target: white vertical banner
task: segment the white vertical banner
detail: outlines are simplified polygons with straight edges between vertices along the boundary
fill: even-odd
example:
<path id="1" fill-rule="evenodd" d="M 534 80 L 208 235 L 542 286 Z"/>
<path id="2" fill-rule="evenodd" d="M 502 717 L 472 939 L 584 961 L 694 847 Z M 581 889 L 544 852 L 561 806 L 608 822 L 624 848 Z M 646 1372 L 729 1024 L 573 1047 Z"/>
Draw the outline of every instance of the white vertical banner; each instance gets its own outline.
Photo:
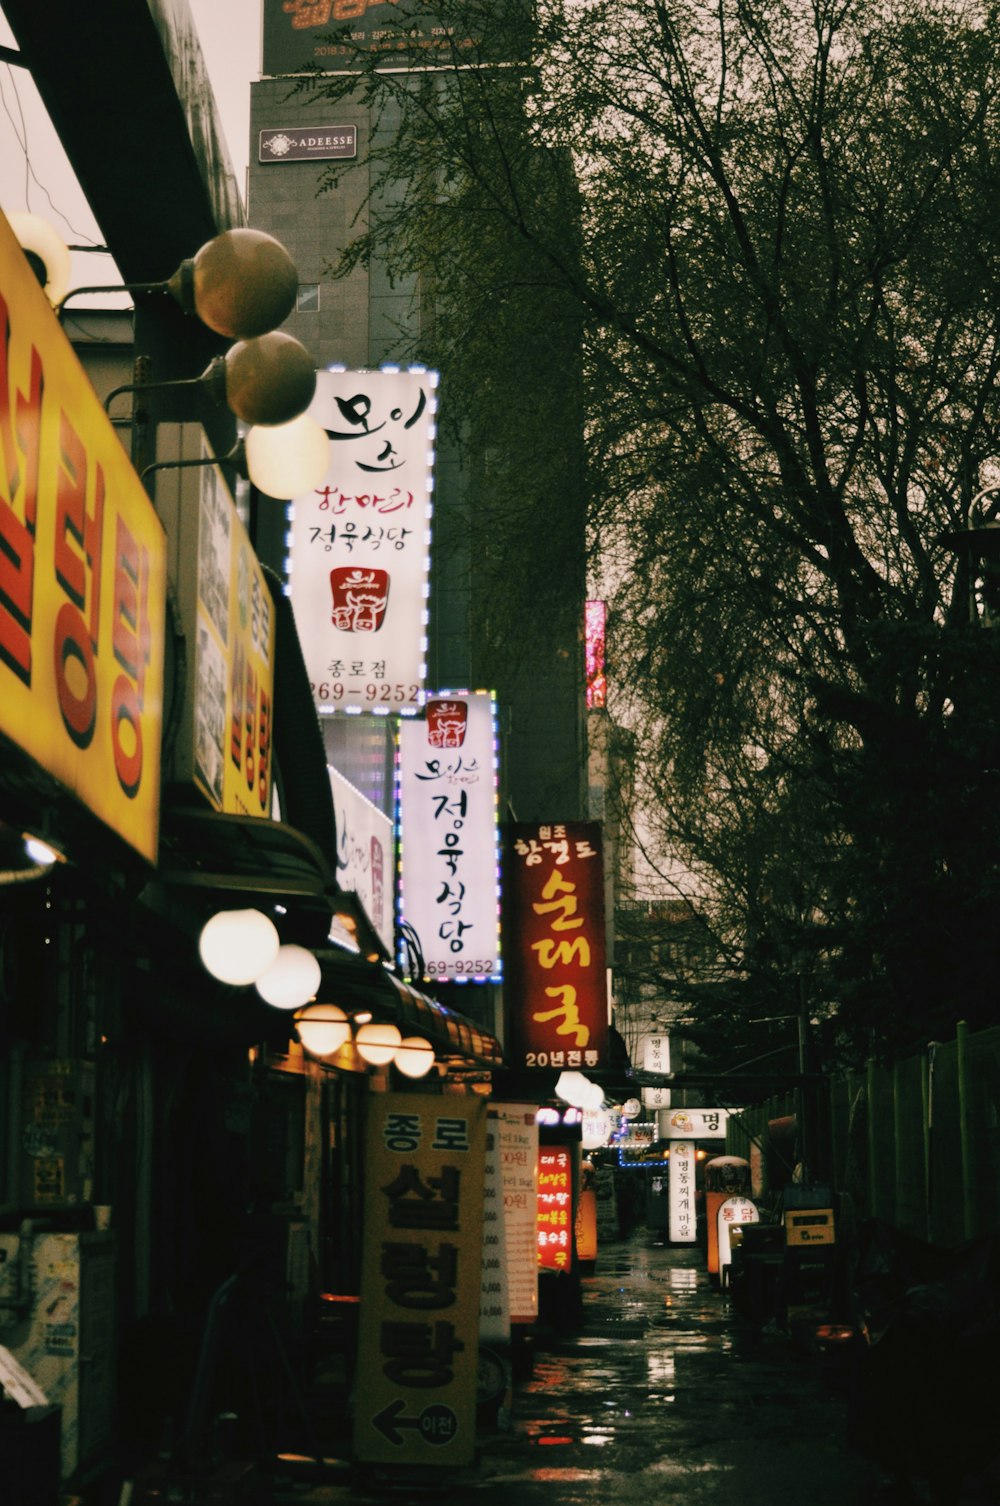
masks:
<path id="1" fill-rule="evenodd" d="M 510 1319 L 513 1324 L 530 1324 L 538 1318 L 537 1205 L 539 1137 L 535 1104 L 491 1103 L 488 1110 L 488 1125 L 495 1127 L 499 1142 L 504 1215 L 504 1240 Z"/>
<path id="2" fill-rule="evenodd" d="M 647 1072 L 668 1074 L 671 1070 L 670 1063 L 670 1043 L 668 1034 L 658 1034 L 642 1037 L 642 1069 Z M 661 1086 L 643 1087 L 642 1094 L 642 1102 L 645 1107 L 654 1109 L 669 1108 L 671 1104 L 670 1088 Z"/>
<path id="3" fill-rule="evenodd" d="M 696 1148 L 692 1140 L 676 1140 L 669 1143 L 669 1238 L 672 1243 L 687 1243 L 696 1241 L 696 1217 L 695 1194 L 696 1172 Z"/>
<path id="4" fill-rule="evenodd" d="M 289 506 L 288 590 L 318 712 L 360 710 L 386 714 L 416 711 L 422 701 L 426 670 L 426 636 L 437 375 L 424 369 L 385 369 L 370 371 L 325 370 L 317 373 L 317 390 L 308 413 L 328 432 L 331 464 L 321 484 Z"/>
<path id="5" fill-rule="evenodd" d="M 392 821 L 380 811 L 338 771 L 328 765 L 328 771 L 334 802 L 337 846 L 337 881 L 340 889 L 356 893 L 363 906 L 367 917 L 391 957 L 394 950 L 394 926 L 395 870 Z"/>
<path id="6" fill-rule="evenodd" d="M 504 1197 L 501 1138 L 498 1118 L 491 1108 L 488 1112 L 482 1224 L 483 1236 L 479 1332 L 481 1341 L 489 1343 L 507 1343 L 510 1338 L 510 1314 L 504 1224 Z"/>
<path id="7" fill-rule="evenodd" d="M 399 730 L 400 922 L 416 932 L 427 978 L 496 979 L 500 977 L 498 802 L 495 704 L 489 692 L 457 692 L 428 697 L 424 718 L 403 720 Z M 409 960 L 405 948 L 401 957 L 404 968 Z"/>

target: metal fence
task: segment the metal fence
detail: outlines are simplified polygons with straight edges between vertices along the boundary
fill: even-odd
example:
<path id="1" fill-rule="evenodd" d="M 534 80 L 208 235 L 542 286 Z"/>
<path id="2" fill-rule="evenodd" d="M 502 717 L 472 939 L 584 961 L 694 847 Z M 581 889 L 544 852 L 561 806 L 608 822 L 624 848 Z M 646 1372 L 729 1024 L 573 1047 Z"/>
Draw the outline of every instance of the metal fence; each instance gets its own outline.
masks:
<path id="1" fill-rule="evenodd" d="M 727 1151 L 750 1159 L 756 1197 L 776 1201 L 785 1185 L 804 1174 L 832 1188 L 855 1219 L 875 1217 L 928 1242 L 947 1247 L 1000 1228 L 1000 1026 L 973 1034 L 959 1023 L 956 1038 L 885 1066 L 870 1061 L 864 1069 L 828 1079 L 804 1106 L 801 1094 L 785 1094 L 748 1107 L 728 1120 Z M 813 1119 L 810 1136 L 814 1164 L 804 1173 L 796 1163 L 801 1153 L 803 1110 Z M 786 1123 L 795 1114 L 799 1127 L 794 1150 L 783 1148 L 773 1127 Z"/>

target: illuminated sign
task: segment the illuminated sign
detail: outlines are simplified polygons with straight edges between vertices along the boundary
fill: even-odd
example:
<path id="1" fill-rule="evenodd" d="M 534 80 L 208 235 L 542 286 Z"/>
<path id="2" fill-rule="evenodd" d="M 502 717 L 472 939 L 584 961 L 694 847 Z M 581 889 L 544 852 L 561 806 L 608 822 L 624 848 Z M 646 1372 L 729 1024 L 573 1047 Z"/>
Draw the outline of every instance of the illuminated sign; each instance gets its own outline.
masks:
<path id="1" fill-rule="evenodd" d="M 586 679 L 586 704 L 588 708 L 601 708 L 606 706 L 607 696 L 607 687 L 605 667 L 606 605 L 603 601 L 588 600 L 585 605 L 585 657 Z"/>
<path id="2" fill-rule="evenodd" d="M 539 1150 L 538 1171 L 537 1227 L 538 1268 L 569 1272 L 573 1267 L 573 1237 L 574 1219 L 571 1150 L 566 1147 L 546 1147 Z"/>
<path id="3" fill-rule="evenodd" d="M 488 692 L 460 692 L 438 695 L 427 701 L 425 718 L 404 720 L 399 727 L 400 889 L 400 921 L 417 934 L 425 973 L 428 978 L 483 979 L 500 977 L 499 932 L 498 772 L 494 700 Z M 400 964 L 406 968 L 409 956 L 404 950 Z"/>
<path id="4" fill-rule="evenodd" d="M 725 1109 L 680 1109 L 676 1110 L 662 1110 L 657 1114 L 659 1138 L 668 1140 L 683 1139 L 708 1139 L 725 1138 L 729 1111 Z"/>
<path id="5" fill-rule="evenodd" d="M 489 1118 L 500 1143 L 503 1195 L 504 1245 L 511 1323 L 529 1324 L 538 1317 L 538 1262 L 537 1258 L 538 1162 L 539 1135 L 533 1105 L 490 1102 Z"/>
<path id="6" fill-rule="evenodd" d="M 669 1036 L 665 1034 L 643 1036 L 641 1043 L 641 1058 L 643 1071 L 665 1074 L 670 1073 L 670 1047 Z M 669 1108 L 671 1104 L 671 1091 L 668 1087 L 642 1087 L 642 1102 L 644 1107 L 656 1109 Z"/>
<path id="7" fill-rule="evenodd" d="M 164 531 L 116 434 L 5 219 L 0 214 L 0 731 L 148 860 L 156 861 L 158 835 L 166 573 Z"/>
<path id="8" fill-rule="evenodd" d="M 669 1144 L 669 1237 L 672 1243 L 694 1243 L 697 1235 L 695 1194 L 696 1178 L 696 1147 L 690 1140 L 676 1140 Z"/>
<path id="9" fill-rule="evenodd" d="M 510 1063 L 528 1068 L 586 1068 L 605 1064 L 607 1051 L 607 1010 L 604 899 L 601 830 L 597 823 L 515 824 L 510 827 L 505 862 L 507 946 L 506 969 L 512 1006 Z"/>
<path id="10" fill-rule="evenodd" d="M 365 1211 L 354 1430 L 355 1458 L 360 1462 L 462 1466 L 473 1461 L 474 1447 L 487 1104 L 482 1098 L 380 1092 L 367 1098 Z"/>
<path id="11" fill-rule="evenodd" d="M 437 375 L 422 369 L 363 371 L 328 370 L 317 372 L 317 390 L 308 413 L 329 433 L 331 465 L 322 483 L 289 506 L 288 590 L 317 709 L 322 715 L 340 710 L 413 715 L 422 703 L 426 673 L 426 636 Z"/>

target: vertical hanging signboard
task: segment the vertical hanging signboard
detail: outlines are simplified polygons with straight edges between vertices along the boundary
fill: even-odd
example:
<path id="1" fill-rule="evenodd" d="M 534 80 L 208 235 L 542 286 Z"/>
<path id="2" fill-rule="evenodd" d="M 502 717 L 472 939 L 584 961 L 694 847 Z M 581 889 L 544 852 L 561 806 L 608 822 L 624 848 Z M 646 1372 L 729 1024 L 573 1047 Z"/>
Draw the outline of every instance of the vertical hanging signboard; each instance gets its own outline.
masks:
<path id="1" fill-rule="evenodd" d="M 573 1232 L 575 1212 L 573 1204 L 572 1152 L 569 1146 L 542 1147 L 539 1153 L 537 1234 L 538 1246 L 538 1264 L 540 1269 L 568 1272 L 573 1268 Z"/>
<path id="2" fill-rule="evenodd" d="M 606 1064 L 608 1031 L 605 959 L 605 924 L 601 829 L 598 823 L 520 824 L 510 826 L 505 865 L 506 910 L 505 921 L 511 941 L 506 950 L 506 970 L 512 1004 L 510 1064 L 526 1068 L 593 1068 Z"/>
<path id="3" fill-rule="evenodd" d="M 538 1154 L 539 1135 L 534 1104 L 490 1103 L 490 1121 L 495 1125 L 500 1145 L 503 1191 L 505 1255 L 511 1323 L 515 1325 L 532 1324 L 538 1317 L 538 1262 L 537 1258 Z"/>
<path id="4" fill-rule="evenodd" d="M 365 1141 L 366 1193 L 354 1435 L 355 1457 L 359 1462 L 448 1466 L 469 1464 L 474 1456 L 487 1104 L 480 1098 L 414 1094 L 369 1094 Z"/>
<path id="5" fill-rule="evenodd" d="M 500 977 L 499 880 L 495 714 L 493 696 L 484 692 L 462 692 L 429 698 L 425 718 L 402 721 L 399 731 L 400 882 L 399 901 L 401 924 L 417 933 L 425 976 L 430 978 L 495 979 Z M 404 952 L 400 960 L 405 969 L 409 960 Z"/>
<path id="6" fill-rule="evenodd" d="M 696 1213 L 695 1194 L 696 1172 L 696 1147 L 692 1140 L 676 1140 L 669 1143 L 669 1238 L 672 1243 L 693 1243 L 696 1239 Z"/>
<path id="7" fill-rule="evenodd" d="M 424 370 L 320 371 L 310 414 L 326 431 L 330 441 L 330 465 L 323 482 L 289 507 L 288 589 L 316 706 L 320 714 L 341 710 L 413 714 L 424 699 L 425 662 L 436 374 Z"/>

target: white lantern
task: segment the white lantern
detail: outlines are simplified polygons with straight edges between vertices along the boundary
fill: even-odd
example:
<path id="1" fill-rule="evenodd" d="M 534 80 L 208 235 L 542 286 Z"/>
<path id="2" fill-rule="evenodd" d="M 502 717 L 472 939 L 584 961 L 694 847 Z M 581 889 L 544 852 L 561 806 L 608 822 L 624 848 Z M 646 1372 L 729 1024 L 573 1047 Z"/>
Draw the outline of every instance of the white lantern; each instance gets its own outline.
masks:
<path id="1" fill-rule="evenodd" d="M 56 308 L 65 297 L 70 284 L 71 260 L 68 248 L 56 230 L 45 220 L 31 213 L 15 211 L 7 213 L 6 218 L 24 252 L 35 269 L 49 302 Z"/>
<path id="2" fill-rule="evenodd" d="M 425 1076 L 431 1069 L 435 1060 L 434 1050 L 428 1041 L 418 1036 L 412 1036 L 401 1039 L 392 1063 L 406 1077 L 417 1078 Z"/>
<path id="3" fill-rule="evenodd" d="M 277 930 L 269 917 L 254 909 L 217 912 L 202 929 L 199 940 L 199 955 L 208 972 L 219 981 L 235 986 L 244 986 L 255 982 L 273 963 L 278 953 L 280 940 Z"/>
<path id="4" fill-rule="evenodd" d="M 275 425 L 256 425 L 247 432 L 244 442 L 249 477 L 255 487 L 269 497 L 287 500 L 311 491 L 322 482 L 330 465 L 330 441 L 326 430 L 306 412 L 286 423 Z"/>
<path id="5" fill-rule="evenodd" d="M 321 968 L 314 954 L 302 946 L 288 944 L 280 947 L 272 964 L 265 973 L 256 979 L 256 990 L 265 1001 L 275 1007 L 285 1009 L 298 1009 L 314 998 L 321 981 Z"/>
<path id="6" fill-rule="evenodd" d="M 300 1009 L 295 1017 L 298 1036 L 304 1048 L 313 1055 L 325 1057 L 334 1055 L 350 1039 L 351 1029 L 346 1013 L 335 1004 L 315 1003 Z"/>
<path id="7" fill-rule="evenodd" d="M 402 1039 L 401 1033 L 396 1026 L 390 1023 L 371 1022 L 360 1027 L 355 1035 L 355 1044 L 358 1052 L 364 1061 L 373 1066 L 381 1066 L 389 1064 L 394 1058 Z"/>

